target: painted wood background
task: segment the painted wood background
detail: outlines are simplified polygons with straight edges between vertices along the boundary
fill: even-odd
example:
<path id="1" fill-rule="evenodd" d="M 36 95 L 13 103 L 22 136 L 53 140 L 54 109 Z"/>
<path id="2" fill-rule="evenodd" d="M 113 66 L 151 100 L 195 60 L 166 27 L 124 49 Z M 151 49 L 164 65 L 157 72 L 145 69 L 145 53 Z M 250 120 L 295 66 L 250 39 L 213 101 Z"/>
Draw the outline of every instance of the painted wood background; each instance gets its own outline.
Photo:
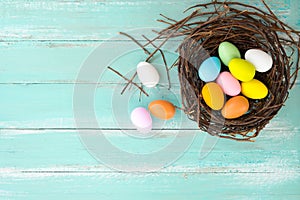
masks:
<path id="1" fill-rule="evenodd" d="M 0 199 L 119 199 L 300 199 L 300 137 L 299 112 L 300 86 L 298 82 L 291 92 L 288 100 L 278 115 L 265 129 L 254 143 L 242 143 L 226 140 L 219 140 L 211 153 L 204 159 L 199 159 L 199 151 L 206 137 L 205 133 L 198 131 L 194 123 L 184 118 L 181 125 L 167 124 L 159 134 L 146 140 L 134 140 L 126 138 L 113 118 L 111 98 L 113 91 L 120 86 L 120 78 L 112 73 L 107 73 L 97 87 L 95 95 L 95 110 L 97 117 L 101 122 L 104 135 L 120 148 L 135 152 L 150 152 L 171 141 L 175 130 L 183 138 L 190 134 L 197 132 L 197 136 L 189 148 L 177 161 L 157 172 L 122 172 L 113 170 L 94 159 L 81 142 L 74 122 L 73 109 L 73 92 L 75 84 L 95 84 L 76 79 L 83 62 L 87 59 L 91 52 L 103 42 L 121 46 L 128 45 L 132 41 L 112 39 L 118 32 L 147 27 L 165 27 L 157 21 L 160 13 L 178 19 L 186 15 L 181 12 L 188 7 L 202 1 L 161 0 L 89 0 L 85 1 L 69 0 L 0 0 L 0 7 L 0 193 Z M 281 19 L 300 30 L 299 13 L 300 9 L 298 0 L 265 0 Z M 115 60 L 115 67 L 123 63 L 127 66 L 123 70 L 128 70 L 139 60 L 144 59 L 142 53 L 138 51 Z M 128 122 L 127 112 L 120 112 L 119 118 L 124 119 L 122 126 L 129 132 L 134 132 L 133 128 Z M 178 84 L 174 79 L 173 88 L 173 96 L 178 98 Z M 259 1 L 239 0 L 260 6 Z M 98 127 L 86 126 L 87 131 L 93 131 Z M 108 53 L 115 52 L 112 46 Z M 99 66 L 103 64 L 99 58 Z"/>

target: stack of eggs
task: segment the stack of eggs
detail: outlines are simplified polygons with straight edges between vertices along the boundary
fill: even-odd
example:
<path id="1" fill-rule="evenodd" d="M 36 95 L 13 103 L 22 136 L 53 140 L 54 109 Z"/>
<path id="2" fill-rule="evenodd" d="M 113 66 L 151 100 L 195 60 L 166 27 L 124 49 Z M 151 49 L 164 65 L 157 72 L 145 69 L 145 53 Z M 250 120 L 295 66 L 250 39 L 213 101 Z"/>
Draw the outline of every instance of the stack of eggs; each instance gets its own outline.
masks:
<path id="1" fill-rule="evenodd" d="M 226 41 L 219 44 L 218 51 L 219 57 L 209 57 L 201 63 L 198 71 L 199 77 L 202 81 L 206 82 L 202 89 L 202 96 L 206 104 L 213 110 L 220 110 L 224 118 L 229 119 L 234 119 L 243 116 L 249 109 L 249 103 L 248 99 L 262 99 L 266 97 L 268 93 L 268 88 L 261 81 L 254 79 L 256 71 L 262 73 L 270 70 L 273 64 L 273 61 L 271 56 L 265 52 L 259 49 L 251 49 L 247 50 L 244 57 L 246 59 L 242 59 L 239 49 L 232 43 Z M 221 72 L 221 60 L 224 65 L 228 67 L 229 71 L 225 71 Z M 225 103 L 225 95 L 226 95 L 230 98 Z"/>
<path id="2" fill-rule="evenodd" d="M 168 120 L 174 117 L 176 110 L 175 106 L 170 102 L 165 100 L 159 99 L 160 100 L 155 100 L 149 103 L 148 108 L 140 107 L 135 108 L 131 113 L 131 120 L 134 125 L 137 129 L 139 131 L 143 133 L 145 133 L 149 132 L 152 128 L 152 120 L 151 115 L 163 120 Z M 140 81 L 143 85 L 144 86 L 148 88 L 152 88 L 156 86 L 159 82 L 160 77 L 159 74 L 156 69 L 153 65 L 147 62 L 140 62 L 137 66 L 137 74 Z"/>

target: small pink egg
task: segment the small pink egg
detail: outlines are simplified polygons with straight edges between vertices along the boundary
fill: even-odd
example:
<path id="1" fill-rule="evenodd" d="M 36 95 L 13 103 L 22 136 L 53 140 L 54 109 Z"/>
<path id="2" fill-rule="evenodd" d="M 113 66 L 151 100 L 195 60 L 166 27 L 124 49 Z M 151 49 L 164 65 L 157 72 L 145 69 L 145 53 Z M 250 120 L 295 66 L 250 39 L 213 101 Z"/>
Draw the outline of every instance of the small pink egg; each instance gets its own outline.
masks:
<path id="1" fill-rule="evenodd" d="M 230 96 L 234 96 L 238 95 L 241 91 L 241 86 L 238 80 L 232 76 L 230 72 L 225 71 L 221 73 L 220 74 L 216 79 L 216 83 L 218 83 L 222 89 L 224 93 Z"/>
<path id="2" fill-rule="evenodd" d="M 137 129 L 139 131 L 142 133 L 147 133 L 151 131 L 152 127 L 152 119 L 149 112 L 144 108 L 142 107 L 136 107 L 131 113 L 131 120 L 134 125 Z"/>

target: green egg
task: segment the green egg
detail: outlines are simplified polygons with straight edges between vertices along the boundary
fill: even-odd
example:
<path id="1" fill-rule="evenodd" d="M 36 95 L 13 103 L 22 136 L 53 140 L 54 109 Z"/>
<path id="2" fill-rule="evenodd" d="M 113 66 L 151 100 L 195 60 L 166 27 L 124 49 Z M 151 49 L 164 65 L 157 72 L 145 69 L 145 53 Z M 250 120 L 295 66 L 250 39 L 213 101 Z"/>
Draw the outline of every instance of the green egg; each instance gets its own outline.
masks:
<path id="1" fill-rule="evenodd" d="M 237 47 L 233 44 L 229 42 L 225 41 L 226 42 L 223 42 L 219 45 L 218 50 L 219 56 L 224 65 L 228 66 L 229 62 L 234 58 L 241 58 L 241 55 Z"/>

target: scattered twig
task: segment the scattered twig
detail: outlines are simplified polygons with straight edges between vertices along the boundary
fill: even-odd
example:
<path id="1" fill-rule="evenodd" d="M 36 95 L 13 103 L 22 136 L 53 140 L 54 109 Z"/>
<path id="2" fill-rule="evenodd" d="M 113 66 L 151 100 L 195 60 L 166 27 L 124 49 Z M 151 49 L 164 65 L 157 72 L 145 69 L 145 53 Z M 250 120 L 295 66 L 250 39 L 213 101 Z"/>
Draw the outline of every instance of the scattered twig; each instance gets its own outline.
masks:
<path id="1" fill-rule="evenodd" d="M 175 61 L 173 63 L 169 68 L 168 70 L 170 70 L 175 66 L 176 66 L 177 63 L 179 59 L 179 57 L 177 57 Z"/>
<path id="2" fill-rule="evenodd" d="M 119 33 L 129 38 L 134 42 L 140 47 L 143 49 L 146 54 L 150 55 L 151 53 L 140 43 L 134 38 L 128 34 L 123 32 L 121 32 Z"/>
<path id="3" fill-rule="evenodd" d="M 134 38 L 128 34 L 123 32 L 120 32 L 120 34 L 125 36 L 132 40 L 134 42 L 140 47 L 144 50 L 145 53 L 149 55 L 152 54 L 144 47 L 146 46 L 144 46 Z M 121 94 L 123 94 L 126 90 L 127 88 L 130 84 L 133 79 L 134 79 L 137 74 L 135 73 L 130 80 L 132 80 L 129 82 L 127 82 L 127 83 L 123 89 L 122 90 Z"/>
<path id="4" fill-rule="evenodd" d="M 169 38 L 171 38 L 176 31 L 177 31 L 188 21 L 195 15 L 198 13 L 195 10 L 191 15 L 186 18 L 185 19 L 178 22 L 175 24 L 178 24 L 178 26 L 166 36 L 165 40 L 158 46 L 157 46 L 156 50 L 151 53 L 146 60 L 147 63 L 163 45 L 167 42 Z"/>
<path id="5" fill-rule="evenodd" d="M 170 90 L 171 86 L 170 76 L 169 71 L 166 60 L 165 56 L 162 50 L 160 48 L 159 51 L 162 57 L 162 59 L 164 63 L 165 69 L 167 74 L 168 84 L 168 90 Z M 158 48 L 157 47 L 153 42 L 151 42 L 149 38 L 148 38 L 144 35 L 141 36 L 144 37 L 149 43 L 150 41 L 150 43 L 154 48 Z"/>
<path id="6" fill-rule="evenodd" d="M 125 91 L 130 84 L 131 86 L 131 82 L 132 83 L 134 78 L 136 77 L 137 73 L 136 71 L 132 77 L 131 76 L 130 82 L 129 80 L 123 89 L 122 88 L 121 95 L 125 92 Z"/>
<path id="7" fill-rule="evenodd" d="M 147 96 L 149 96 L 149 94 L 148 93 L 144 91 L 144 89 L 134 82 L 133 82 L 129 79 L 124 76 L 119 72 L 112 68 L 113 67 L 108 66 L 107 68 L 115 73 L 124 79 L 128 82 L 130 82 L 134 85 L 142 92 Z"/>

